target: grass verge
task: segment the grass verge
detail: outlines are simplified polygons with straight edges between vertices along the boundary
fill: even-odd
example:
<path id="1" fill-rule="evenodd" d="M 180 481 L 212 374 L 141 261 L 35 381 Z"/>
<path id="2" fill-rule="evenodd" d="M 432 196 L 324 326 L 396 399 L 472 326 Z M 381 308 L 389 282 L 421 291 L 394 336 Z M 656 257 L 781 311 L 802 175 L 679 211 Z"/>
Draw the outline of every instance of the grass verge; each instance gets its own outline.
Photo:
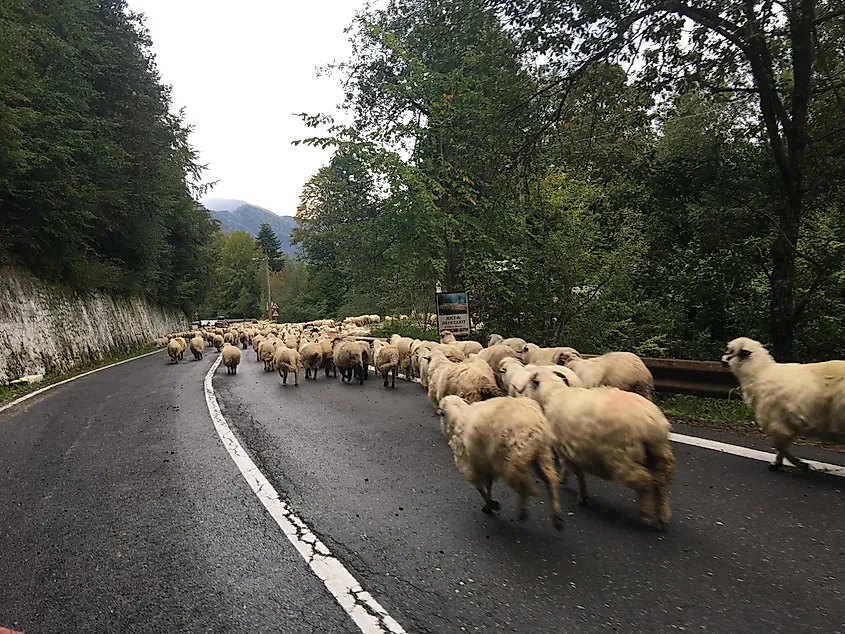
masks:
<path id="1" fill-rule="evenodd" d="M 675 394 L 656 394 L 654 400 L 666 415 L 680 419 L 688 419 L 711 422 L 740 422 L 754 425 L 754 415 L 750 407 L 738 398 L 726 399 L 706 398 Z"/>
<path id="2" fill-rule="evenodd" d="M 100 360 L 81 364 L 66 373 L 51 375 L 46 375 L 42 381 L 36 384 L 8 385 L 0 385 L 0 406 L 21 396 L 44 387 L 111 364 L 133 358 L 156 350 L 156 346 L 151 344 L 136 349 L 130 352 L 110 355 Z"/>

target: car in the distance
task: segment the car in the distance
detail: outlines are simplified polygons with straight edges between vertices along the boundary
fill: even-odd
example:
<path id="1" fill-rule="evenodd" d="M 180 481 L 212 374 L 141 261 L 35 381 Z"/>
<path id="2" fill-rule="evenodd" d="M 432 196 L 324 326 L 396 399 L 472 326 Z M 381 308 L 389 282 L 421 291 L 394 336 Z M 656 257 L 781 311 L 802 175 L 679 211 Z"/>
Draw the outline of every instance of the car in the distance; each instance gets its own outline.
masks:
<path id="1" fill-rule="evenodd" d="M 218 316 L 218 317 L 214 325 L 217 328 L 223 328 L 228 326 L 228 321 L 226 317 L 224 316 Z"/>

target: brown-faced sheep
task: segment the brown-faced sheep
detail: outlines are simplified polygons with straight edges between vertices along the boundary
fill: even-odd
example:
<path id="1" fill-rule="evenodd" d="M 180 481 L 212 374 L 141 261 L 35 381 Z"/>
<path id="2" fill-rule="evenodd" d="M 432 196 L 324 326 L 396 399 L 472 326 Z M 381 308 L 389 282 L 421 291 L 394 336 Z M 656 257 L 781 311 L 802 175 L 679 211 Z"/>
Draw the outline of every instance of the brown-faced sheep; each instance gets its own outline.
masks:
<path id="1" fill-rule="evenodd" d="M 583 359 L 578 351 L 572 348 L 561 348 L 561 362 L 576 373 L 581 379 L 587 388 L 602 386 L 616 387 L 622 390 L 632 392 L 651 400 L 653 395 L 654 387 L 654 380 L 649 370 L 638 356 L 629 352 L 610 352 L 595 358 Z"/>
<path id="2" fill-rule="evenodd" d="M 321 345 L 316 342 L 308 342 L 301 345 L 299 351 L 300 360 L 302 365 L 305 369 L 305 379 L 310 380 L 308 379 L 317 380 L 317 370 L 321 367 L 323 359 L 322 356 L 323 354 Z"/>
<path id="3" fill-rule="evenodd" d="M 190 340 L 190 347 L 191 351 L 194 356 L 195 360 L 202 360 L 203 356 L 204 348 L 204 341 L 201 336 L 196 336 Z"/>
<path id="4" fill-rule="evenodd" d="M 452 362 L 439 350 L 432 350 L 425 353 L 428 360 L 428 395 L 432 405 L 436 408 L 441 399 L 448 395 L 456 395 L 471 403 L 502 395 L 495 377 L 487 362 L 475 358 L 457 363 Z"/>
<path id="5" fill-rule="evenodd" d="M 388 387 L 388 376 L 391 375 L 391 387 L 395 389 L 395 380 L 398 369 L 399 361 L 399 353 L 397 347 L 376 339 L 373 343 L 373 356 L 374 366 L 377 372 L 382 375 L 384 387 Z"/>
<path id="6" fill-rule="evenodd" d="M 529 496 L 538 495 L 533 481 L 532 470 L 543 480 L 549 493 L 551 516 L 555 529 L 561 530 L 563 526 L 559 503 L 559 481 L 555 469 L 550 426 L 539 406 L 531 400 L 506 397 L 499 397 L 470 405 L 458 396 L 447 396 L 438 403 L 442 430 L 452 449 L 455 463 L 468 481 L 476 487 L 484 500 L 483 513 L 491 514 L 501 507 L 492 497 L 492 484 L 500 476 L 520 497 L 519 520 L 527 518 L 527 504 Z"/>
<path id="7" fill-rule="evenodd" d="M 566 481 L 566 471 L 574 472 L 578 481 L 578 501 L 582 506 L 587 501 L 584 472 L 628 486 L 637 492 L 637 505 L 644 523 L 657 526 L 661 530 L 665 528 L 671 515 L 668 500 L 668 488 L 674 476 L 675 462 L 669 438 L 670 425 L 658 407 L 642 396 L 612 387 L 599 387 L 591 389 L 570 387 L 550 377 L 535 372 L 524 393 L 539 403 L 551 425 L 555 441 L 555 451 L 564 464 L 562 482 Z"/>
<path id="8" fill-rule="evenodd" d="M 288 374 L 292 372 L 294 374 L 295 386 L 298 386 L 300 359 L 300 353 L 283 345 L 279 345 L 275 350 L 272 362 L 273 366 L 279 373 L 283 380 L 283 385 L 286 385 Z"/>
<path id="9" fill-rule="evenodd" d="M 364 374 L 362 354 L 362 350 L 356 341 L 344 341 L 337 339 L 334 345 L 334 359 L 335 365 L 341 373 L 342 382 L 346 381 L 351 383 L 353 376 L 357 376 L 362 386 L 364 382 Z"/>
<path id="10" fill-rule="evenodd" d="M 227 374 L 237 374 L 237 366 L 239 365 L 241 358 L 241 350 L 235 345 L 231 344 L 227 344 L 223 347 L 222 354 L 222 363 L 227 369 Z"/>
<path id="11" fill-rule="evenodd" d="M 809 469 L 807 464 L 790 453 L 788 448 L 796 436 L 812 437 L 836 443 L 845 443 L 845 361 L 839 360 L 803 364 L 793 363 L 777 363 L 759 341 L 742 337 L 731 341 L 721 359 L 739 381 L 743 400 L 753 408 L 757 424 L 772 441 L 777 454 L 771 469 L 780 469 L 785 457 L 798 468 Z"/>

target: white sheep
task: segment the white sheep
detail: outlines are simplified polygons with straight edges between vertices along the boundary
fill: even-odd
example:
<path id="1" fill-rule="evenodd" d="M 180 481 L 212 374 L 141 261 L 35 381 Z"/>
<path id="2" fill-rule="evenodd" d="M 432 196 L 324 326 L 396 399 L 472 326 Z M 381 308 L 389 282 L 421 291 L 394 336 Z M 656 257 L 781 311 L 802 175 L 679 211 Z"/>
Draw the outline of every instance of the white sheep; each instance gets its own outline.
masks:
<path id="1" fill-rule="evenodd" d="M 259 359 L 264 362 L 264 371 L 273 371 L 272 360 L 278 346 L 279 346 L 284 344 L 276 337 L 269 337 L 264 339 L 259 346 L 258 353 Z"/>
<path id="2" fill-rule="evenodd" d="M 524 350 L 523 356 L 523 360 L 526 364 L 541 365 L 563 365 L 561 358 L 566 348 L 559 347 L 547 348 L 542 348 L 532 343 L 527 343 Z"/>
<path id="3" fill-rule="evenodd" d="M 440 334 L 440 343 L 445 344 L 453 344 L 458 343 L 454 335 L 451 331 L 447 330 L 443 330 Z"/>
<path id="4" fill-rule="evenodd" d="M 439 350 L 426 351 L 425 356 L 428 360 L 428 395 L 432 405 L 436 408 L 441 399 L 448 395 L 456 395 L 471 403 L 502 395 L 497 383 L 495 376 L 488 364 L 480 359 L 474 358 L 456 363 L 451 361 Z"/>
<path id="5" fill-rule="evenodd" d="M 810 467 L 787 450 L 796 436 L 812 437 L 836 443 L 845 443 L 845 360 L 834 360 L 816 363 L 777 363 L 761 343 L 752 339 L 742 337 L 731 341 L 721 359 L 739 381 L 743 400 L 752 407 L 758 425 L 772 441 L 777 453 L 772 469 L 780 469 L 785 457 L 797 467 L 806 470 Z"/>
<path id="6" fill-rule="evenodd" d="M 334 364 L 332 340 L 328 339 L 323 339 L 319 341 L 322 352 L 322 366 L 325 372 L 325 376 L 328 378 L 330 376 L 330 372 L 333 372 L 333 378 L 337 377 L 337 371 Z"/>
<path id="7" fill-rule="evenodd" d="M 583 359 L 578 351 L 572 348 L 559 348 L 561 352 L 560 362 L 575 372 L 581 379 L 587 388 L 602 386 L 610 386 L 638 394 L 651 400 L 654 392 L 654 380 L 649 370 L 638 356 L 629 352 L 612 352 L 596 357 L 588 359 Z"/>
<path id="8" fill-rule="evenodd" d="M 204 348 L 204 342 L 203 338 L 198 335 L 190 340 L 190 347 L 191 351 L 194 356 L 195 360 L 202 360 L 203 356 Z"/>
<path id="9" fill-rule="evenodd" d="M 399 353 L 399 367 L 405 375 L 406 380 L 411 381 L 412 379 L 410 353 L 410 346 L 414 343 L 413 339 L 401 336 L 397 334 L 393 334 L 389 340 L 390 344 L 395 346 Z"/>
<path id="10" fill-rule="evenodd" d="M 305 379 L 317 380 L 317 370 L 321 367 L 323 359 L 323 354 L 321 345 L 317 342 L 303 342 L 299 350 L 299 355 L 302 365 L 305 369 Z"/>
<path id="11" fill-rule="evenodd" d="M 225 344 L 224 337 L 218 334 L 215 334 L 212 342 L 217 352 L 220 352 L 224 345 Z"/>
<path id="12" fill-rule="evenodd" d="M 551 426 L 555 441 L 555 452 L 564 464 L 561 481 L 565 482 L 567 471 L 575 472 L 578 482 L 578 504 L 586 504 L 585 472 L 628 486 L 637 492 L 637 504 L 643 522 L 650 525 L 656 524 L 658 529 L 664 530 L 671 515 L 668 500 L 668 488 L 674 476 L 675 462 L 669 438 L 670 424 L 656 405 L 641 395 L 611 387 L 601 387 L 590 389 L 572 387 L 536 372 L 526 387 L 525 394 L 540 404 Z"/>
<path id="13" fill-rule="evenodd" d="M 239 365 L 241 358 L 241 350 L 235 345 L 231 344 L 227 344 L 223 347 L 222 354 L 222 363 L 227 369 L 227 374 L 237 374 L 237 366 Z"/>
<path id="14" fill-rule="evenodd" d="M 167 350 L 168 354 L 172 361 L 178 364 L 179 359 L 182 352 L 181 346 L 175 337 L 168 342 L 167 346 Z"/>
<path id="15" fill-rule="evenodd" d="M 555 529 L 561 530 L 563 526 L 559 503 L 559 480 L 555 471 L 552 444 L 553 440 L 549 424 L 539 406 L 531 400 L 499 397 L 470 405 L 458 396 L 450 395 L 440 401 L 441 430 L 452 448 L 455 463 L 468 481 L 476 487 L 484 501 L 483 512 L 490 515 L 501 507 L 492 497 L 492 484 L 500 476 L 520 497 L 519 520 L 527 518 L 527 503 L 529 496 L 538 495 L 533 482 L 532 470 L 545 482 L 549 495 L 552 521 Z"/>
<path id="16" fill-rule="evenodd" d="M 373 341 L 373 363 L 377 372 L 382 375 L 384 387 L 388 387 L 388 376 L 391 375 L 391 387 L 395 389 L 395 380 L 399 364 L 399 353 L 396 347 L 380 340 Z"/>
<path id="17" fill-rule="evenodd" d="M 519 356 L 511 347 L 498 344 L 483 349 L 472 358 L 482 359 L 488 363 L 496 376 L 497 383 L 501 386 L 503 385 L 500 374 L 500 366 L 501 360 L 507 357 L 519 358 Z"/>
<path id="18" fill-rule="evenodd" d="M 293 350 L 284 345 L 279 345 L 275 350 L 272 362 L 273 366 L 279 373 L 283 380 L 283 385 L 286 385 L 288 374 L 293 372 L 295 380 L 295 386 L 298 386 L 300 359 L 300 354 L 295 350 Z"/>
<path id="19" fill-rule="evenodd" d="M 363 365 L 362 350 L 358 342 L 352 341 L 344 341 L 336 339 L 334 345 L 334 350 L 333 355 L 336 368 L 341 372 L 342 381 L 352 382 L 353 375 L 358 377 L 361 385 L 364 383 L 364 372 Z"/>
<path id="20" fill-rule="evenodd" d="M 500 361 L 499 371 L 502 386 L 509 396 L 517 397 L 524 396 L 524 391 L 532 377 L 538 373 L 574 387 L 584 387 L 583 383 L 574 371 L 562 366 L 536 365 L 529 364 L 525 366 L 518 358 L 507 356 Z"/>

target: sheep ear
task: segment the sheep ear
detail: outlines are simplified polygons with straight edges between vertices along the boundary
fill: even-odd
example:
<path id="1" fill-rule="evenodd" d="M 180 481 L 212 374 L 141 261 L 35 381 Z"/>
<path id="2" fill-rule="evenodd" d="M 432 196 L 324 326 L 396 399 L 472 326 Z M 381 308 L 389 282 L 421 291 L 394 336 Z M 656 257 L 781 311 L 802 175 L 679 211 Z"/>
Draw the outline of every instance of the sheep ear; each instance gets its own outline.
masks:
<path id="1" fill-rule="evenodd" d="M 537 372 L 531 374 L 530 378 L 530 382 L 533 387 L 539 387 L 540 383 L 538 376 L 539 376 Z"/>
<path id="2" fill-rule="evenodd" d="M 560 376 L 564 384 L 565 383 L 568 387 L 572 387 L 571 386 L 569 379 L 565 374 L 562 373 L 558 376 Z"/>
<path id="3" fill-rule="evenodd" d="M 746 358 L 751 355 L 751 351 L 744 349 L 740 349 L 737 354 L 741 358 Z"/>

